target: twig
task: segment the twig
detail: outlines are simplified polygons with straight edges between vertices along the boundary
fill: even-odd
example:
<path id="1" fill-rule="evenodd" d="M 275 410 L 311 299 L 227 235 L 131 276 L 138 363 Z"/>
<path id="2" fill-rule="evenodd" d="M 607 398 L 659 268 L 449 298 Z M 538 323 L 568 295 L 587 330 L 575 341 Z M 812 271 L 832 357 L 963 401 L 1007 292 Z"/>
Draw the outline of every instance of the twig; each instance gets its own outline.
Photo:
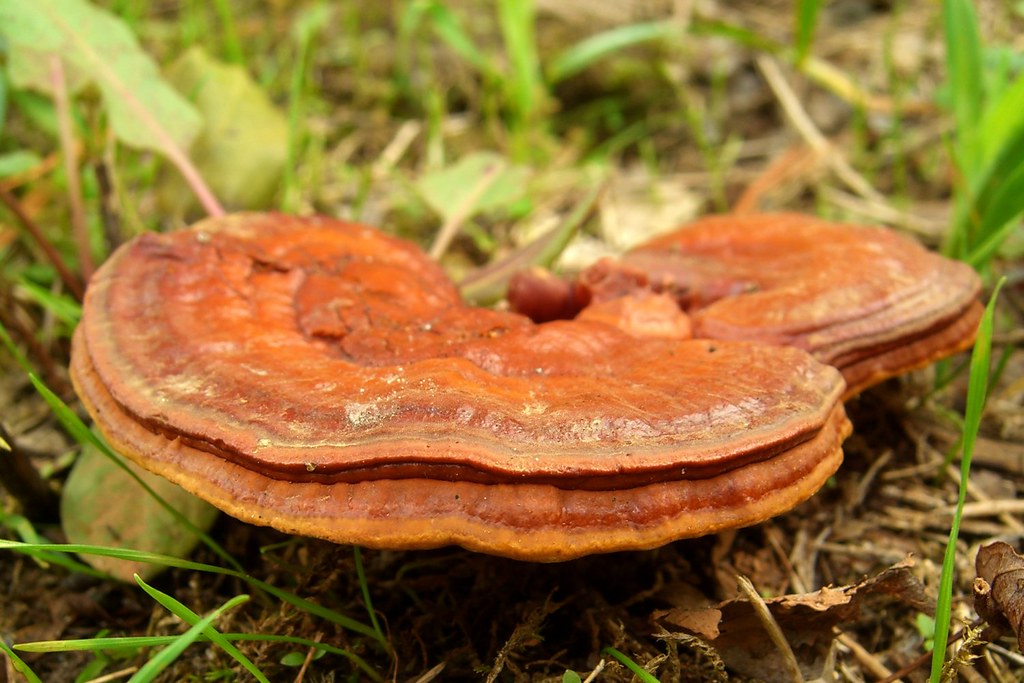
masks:
<path id="1" fill-rule="evenodd" d="M 77 160 L 76 147 L 71 114 L 71 110 L 63 64 L 59 56 L 55 55 L 50 58 L 50 75 L 57 117 L 59 136 L 67 184 L 67 189 L 71 215 L 72 232 L 78 247 L 80 269 L 84 282 L 89 280 L 95 268 L 91 248 L 82 195 L 81 182 Z"/>
<path id="2" fill-rule="evenodd" d="M 81 303 L 83 296 L 83 288 L 80 282 L 67 266 L 60 255 L 45 237 L 40 229 L 21 207 L 16 198 L 0 186 L 0 200 L 15 216 L 24 228 L 43 251 L 70 293 Z"/>
<path id="3" fill-rule="evenodd" d="M 594 669 L 587 677 L 582 683 L 593 683 L 601 672 L 605 669 L 607 665 L 606 660 L 602 657 Z"/>
<path id="4" fill-rule="evenodd" d="M 64 376 L 58 370 L 58 364 L 47 348 L 40 343 L 36 335 L 23 321 L 18 314 L 23 311 L 12 293 L 5 289 L 0 291 L 0 324 L 4 329 L 8 330 L 23 344 L 27 347 L 30 355 L 35 360 L 46 383 L 54 392 L 63 397 L 69 396 L 71 392 L 70 387 Z M 5 286 L 8 281 L 1 281 Z"/>
<path id="5" fill-rule="evenodd" d="M 112 250 L 120 246 L 123 240 L 121 226 L 121 219 L 117 201 L 117 196 L 110 170 L 111 167 L 106 157 L 95 161 L 93 168 L 96 176 L 100 199 L 100 214 L 103 226 L 107 249 Z"/>
<path id="6" fill-rule="evenodd" d="M 799 99 L 785 79 L 776 61 L 765 55 L 759 55 L 756 59 L 756 63 L 782 107 L 788 119 L 807 144 L 811 146 L 826 162 L 843 182 L 855 192 L 864 198 L 883 204 L 887 203 L 885 198 L 848 164 L 844 158 L 816 127 L 800 103 Z"/>
<path id="7" fill-rule="evenodd" d="M 794 683 L 804 683 L 804 679 L 795 656 L 781 629 L 765 603 L 748 578 L 738 574 L 736 578 L 740 588 L 750 602 L 762 624 L 781 655 L 786 669 Z"/>
<path id="8" fill-rule="evenodd" d="M 24 516 L 34 521 L 50 521 L 56 519 L 59 505 L 59 497 L 40 476 L 27 455 L 21 450 L 2 424 L 0 424 L 0 484 L 20 503 Z"/>
<path id="9" fill-rule="evenodd" d="M 837 640 L 844 646 L 848 648 L 855 659 L 873 676 L 879 678 L 889 677 L 893 674 L 882 662 L 865 648 L 849 634 L 845 633 L 841 633 L 837 636 Z"/>

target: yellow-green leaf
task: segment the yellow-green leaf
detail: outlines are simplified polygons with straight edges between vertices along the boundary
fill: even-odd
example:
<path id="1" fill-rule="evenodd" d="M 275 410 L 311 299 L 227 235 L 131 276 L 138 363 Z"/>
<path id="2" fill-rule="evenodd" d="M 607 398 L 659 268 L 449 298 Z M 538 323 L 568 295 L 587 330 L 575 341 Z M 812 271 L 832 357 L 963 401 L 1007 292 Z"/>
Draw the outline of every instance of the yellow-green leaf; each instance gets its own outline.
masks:
<path id="1" fill-rule="evenodd" d="M 118 17 L 83 0 L 0 0 L 0 34 L 7 43 L 7 68 L 12 83 L 17 87 L 52 92 L 51 71 L 53 58 L 61 59 L 70 91 L 75 92 L 92 83 L 100 90 L 114 132 L 121 141 L 134 147 L 162 151 L 167 148 L 167 140 L 161 140 L 164 134 L 177 146 L 188 147 L 202 123 L 196 110 L 162 79 L 156 63 L 141 48 L 127 25 Z"/>
<path id="2" fill-rule="evenodd" d="M 176 60 L 167 70 L 168 79 L 180 93 L 192 102 L 204 119 L 202 130 L 190 150 L 190 157 L 217 196 L 229 207 L 235 210 L 265 208 L 271 205 L 279 188 L 288 153 L 288 126 L 285 116 L 274 107 L 269 98 L 242 66 L 225 64 L 212 58 L 201 48 L 193 47 Z M 168 176 L 161 181 L 160 199 L 168 211 L 184 213 L 195 205 L 192 194 L 177 177 Z"/>
<path id="3" fill-rule="evenodd" d="M 61 496 L 61 516 L 64 533 L 70 543 L 126 548 L 185 558 L 200 540 L 141 490 L 139 484 L 108 457 L 89 445 L 85 445 L 68 478 Z M 125 462 L 179 512 L 203 530 L 209 529 L 217 514 L 217 510 L 169 481 Z M 85 561 L 123 581 L 131 581 L 134 574 L 150 578 L 162 570 L 163 566 L 102 556 L 87 556 Z"/>

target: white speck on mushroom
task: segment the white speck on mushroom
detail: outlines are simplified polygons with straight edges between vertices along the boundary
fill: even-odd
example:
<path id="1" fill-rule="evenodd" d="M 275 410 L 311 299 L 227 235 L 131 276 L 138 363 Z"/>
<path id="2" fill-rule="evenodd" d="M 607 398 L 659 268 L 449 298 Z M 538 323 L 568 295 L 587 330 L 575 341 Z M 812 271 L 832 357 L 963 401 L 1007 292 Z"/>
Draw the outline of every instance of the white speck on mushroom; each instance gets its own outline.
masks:
<path id="1" fill-rule="evenodd" d="M 524 415 L 540 415 L 545 413 L 549 406 L 545 403 L 541 402 L 535 402 L 524 405 L 523 412 Z"/>
<path id="2" fill-rule="evenodd" d="M 372 425 L 379 421 L 381 417 L 379 408 L 375 404 L 369 403 L 351 403 L 345 406 L 345 410 L 346 416 L 352 426 L 357 427 L 364 427 Z"/>

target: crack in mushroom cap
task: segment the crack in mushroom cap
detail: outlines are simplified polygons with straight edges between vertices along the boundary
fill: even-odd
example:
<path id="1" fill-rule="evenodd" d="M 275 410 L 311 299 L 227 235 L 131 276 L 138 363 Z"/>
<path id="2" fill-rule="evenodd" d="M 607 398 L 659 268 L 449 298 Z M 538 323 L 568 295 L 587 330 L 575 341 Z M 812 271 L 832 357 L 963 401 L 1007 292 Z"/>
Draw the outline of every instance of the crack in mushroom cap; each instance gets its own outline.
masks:
<path id="1" fill-rule="evenodd" d="M 754 340 L 802 348 L 843 371 L 850 396 L 889 377 L 906 372 L 968 348 L 973 342 L 982 310 L 978 297 L 982 285 L 975 271 L 963 263 L 930 252 L 916 242 L 885 228 L 833 223 L 800 213 L 709 216 L 636 248 L 623 257 L 622 264 L 645 273 L 654 290 L 671 292 L 691 315 L 695 338 Z"/>
<path id="2" fill-rule="evenodd" d="M 377 547 L 420 548 L 451 544 L 521 559 L 560 560 L 596 552 L 654 547 L 669 541 L 754 523 L 785 511 L 813 494 L 841 461 L 841 442 L 850 431 L 841 403 L 842 376 L 799 349 L 738 342 L 639 340 L 603 322 L 566 321 L 537 325 L 516 314 L 466 307 L 443 272 L 414 246 L 363 226 L 325 219 L 244 213 L 201 223 L 188 231 L 142 236 L 118 250 L 92 279 L 73 346 L 72 377 L 81 398 L 115 449 L 238 517 L 291 532 Z"/>

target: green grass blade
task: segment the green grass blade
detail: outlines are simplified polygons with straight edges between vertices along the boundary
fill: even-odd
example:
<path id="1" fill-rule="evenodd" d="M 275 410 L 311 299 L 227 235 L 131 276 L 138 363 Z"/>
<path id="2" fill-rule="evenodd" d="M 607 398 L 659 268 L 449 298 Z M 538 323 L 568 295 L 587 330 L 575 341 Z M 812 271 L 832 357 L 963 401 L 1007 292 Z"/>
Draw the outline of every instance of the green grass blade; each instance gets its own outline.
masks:
<path id="1" fill-rule="evenodd" d="M 518 123 L 525 123 L 531 119 L 538 101 L 545 88 L 541 75 L 535 37 L 535 10 L 533 0 L 498 0 L 499 23 L 504 41 L 508 59 L 512 67 L 510 76 L 508 97 L 517 113 Z"/>
<path id="2" fill-rule="evenodd" d="M 241 42 L 239 38 L 230 3 L 226 0 L 214 0 L 213 6 L 222 25 L 224 50 L 227 61 L 237 64 L 245 64 L 245 57 Z"/>
<path id="3" fill-rule="evenodd" d="M 143 590 L 166 609 L 183 621 L 193 626 L 201 622 L 201 617 L 182 603 L 171 596 L 156 589 L 148 584 L 136 574 L 135 580 Z M 202 631 L 201 635 L 220 647 L 254 676 L 261 683 L 270 683 L 264 674 L 257 668 L 253 662 L 211 625 Z"/>
<path id="4" fill-rule="evenodd" d="M 236 570 L 242 572 L 242 566 L 208 534 L 197 527 L 160 496 L 134 472 L 115 456 L 110 446 L 90 430 L 78 416 L 53 392 L 36 376 L 27 360 L 14 343 L 4 326 L 0 323 L 0 339 L 19 364 L 25 371 L 34 387 L 51 409 L 66 431 L 80 444 L 90 444 L 112 459 L 117 465 L 123 469 L 162 507 L 169 512 L 176 521 L 202 540 L 208 547 Z"/>
<path id="5" fill-rule="evenodd" d="M 353 546 L 354 562 L 358 581 L 366 608 L 373 628 L 382 642 L 386 639 L 384 634 L 379 624 L 372 602 L 362 560 L 361 549 L 359 546 Z"/>
<path id="6" fill-rule="evenodd" d="M 981 45 L 977 20 L 970 0 L 943 0 L 943 11 L 947 69 L 954 116 L 958 135 L 962 138 L 972 133 L 980 116 L 982 101 L 982 64 Z M 973 176 L 977 167 L 975 144 L 960 144 L 962 169 L 967 177 Z"/>
<path id="7" fill-rule="evenodd" d="M 459 283 L 460 291 L 464 299 L 483 305 L 494 303 L 505 295 L 510 278 L 517 272 L 534 265 L 546 267 L 555 261 L 576 234 L 584 221 L 591 213 L 604 186 L 604 182 L 596 182 L 565 220 L 531 243 L 501 259 L 477 269 Z"/>
<path id="8" fill-rule="evenodd" d="M 1013 174 L 1002 183 L 1000 190 L 988 205 L 984 207 L 983 217 L 978 232 L 979 243 L 972 246 L 965 260 L 973 266 L 978 267 L 988 262 L 994 255 L 1003 243 L 1019 226 L 1021 214 L 1024 213 L 1024 163 L 1022 163 Z"/>
<path id="9" fill-rule="evenodd" d="M 179 568 L 234 577 L 244 581 L 250 585 L 282 600 L 299 610 L 324 619 L 356 633 L 369 637 L 387 647 L 387 643 L 381 641 L 374 629 L 351 618 L 311 602 L 253 577 L 242 571 L 192 561 L 165 555 L 138 550 L 78 544 L 28 543 L 0 539 L 0 550 L 5 549 L 23 553 L 34 557 L 40 553 L 51 552 L 106 556 L 131 561 L 162 565 Z"/>
<path id="10" fill-rule="evenodd" d="M 73 640 L 38 641 L 13 645 L 13 649 L 22 652 L 45 653 L 81 651 L 96 652 L 102 651 L 137 650 L 142 648 L 166 646 L 176 640 L 179 636 L 129 636 L 125 637 L 102 637 Z M 239 633 L 221 633 L 222 638 L 230 642 L 268 642 L 294 645 L 344 657 L 360 668 L 368 677 L 378 682 L 383 680 L 382 676 L 360 657 L 351 651 L 328 644 L 299 637 L 269 634 Z M 195 642 L 210 642 L 210 638 L 202 634 Z"/>
<path id="11" fill-rule="evenodd" d="M 202 619 L 154 656 L 129 679 L 129 683 L 150 683 L 182 654 L 186 648 L 198 639 L 222 613 L 247 601 L 250 597 L 246 595 L 239 595 L 229 600 L 214 610 L 206 617 Z"/>
<path id="12" fill-rule="evenodd" d="M 983 111 L 977 128 L 978 134 L 979 153 L 983 159 L 995 158 L 1011 141 L 1024 135 L 1024 75 L 1019 75 L 1015 81 L 992 93 L 994 99 Z"/>
<path id="13" fill-rule="evenodd" d="M 702 17 L 694 17 L 691 26 L 691 31 L 696 35 L 711 35 L 728 39 L 753 50 L 765 52 L 774 55 L 782 53 L 785 49 L 783 45 L 756 32 L 739 25 L 724 21 L 707 19 Z"/>
<path id="14" fill-rule="evenodd" d="M 105 580 L 113 580 L 108 574 L 93 567 L 69 557 L 64 553 L 57 553 L 41 552 L 33 556 L 33 560 L 46 569 L 51 564 L 63 567 L 69 571 Z M 0 510 L 0 524 L 14 531 L 21 538 L 23 542 L 31 544 L 48 543 L 49 539 L 39 535 L 29 520 L 19 515 L 12 515 Z"/>
<path id="15" fill-rule="evenodd" d="M 649 42 L 664 40 L 679 40 L 683 38 L 678 23 L 669 21 L 658 21 L 625 25 L 608 30 L 589 37 L 564 50 L 551 59 L 546 68 L 547 80 L 549 84 L 555 84 L 572 76 L 615 53 L 632 46 Z"/>
<path id="16" fill-rule="evenodd" d="M 74 439 L 80 443 L 94 446 L 111 459 L 134 479 L 136 483 L 180 524 L 186 528 L 222 559 L 237 570 L 242 571 L 241 564 L 206 532 L 200 529 L 163 498 L 126 465 L 120 458 L 116 457 L 112 448 L 88 428 L 74 412 L 33 373 L 29 373 L 29 379 L 62 425 Z"/>
<path id="17" fill-rule="evenodd" d="M 1005 281 L 1004 277 L 997 284 L 991 296 L 981 320 L 970 363 L 969 381 L 962 439 L 963 445 L 961 464 L 961 478 L 956 509 L 944 558 L 935 618 L 935 636 L 930 678 L 932 683 L 940 683 L 950 625 L 953 582 L 954 578 L 956 546 L 962 513 L 966 498 L 972 455 L 988 390 L 989 368 L 994 311 L 999 291 Z"/>
<path id="18" fill-rule="evenodd" d="M 315 37 L 328 22 L 330 17 L 329 8 L 323 1 L 304 12 L 297 21 L 295 30 L 298 47 L 298 55 L 293 64 L 289 85 L 288 114 L 288 138 L 287 161 L 285 165 L 282 180 L 282 210 L 287 213 L 296 211 L 298 207 L 299 190 L 295 172 L 304 138 L 303 129 L 303 114 L 305 107 L 307 75 L 310 60 L 309 56 Z"/>
<path id="19" fill-rule="evenodd" d="M 629 657 L 615 648 L 609 646 L 603 648 L 603 652 L 611 656 L 632 671 L 637 678 L 643 683 L 660 683 L 658 679 L 641 667 Z"/>
<path id="20" fill-rule="evenodd" d="M 801 64 L 808 54 L 814 34 L 821 5 L 820 0 L 800 0 L 797 7 L 796 16 L 795 39 L 795 61 L 797 65 Z"/>
<path id="21" fill-rule="evenodd" d="M 436 34 L 447 46 L 489 80 L 499 77 L 499 71 L 490 58 L 484 53 L 479 50 L 464 29 L 457 15 L 442 3 L 430 1 L 424 4 L 424 13 L 430 22 L 430 26 Z"/>
<path id="22" fill-rule="evenodd" d="M 74 298 L 66 294 L 58 294 L 23 277 L 19 279 L 19 287 L 23 289 L 26 294 L 45 310 L 53 314 L 55 318 L 68 327 L 73 329 L 77 324 L 81 316 L 81 306 Z"/>
<path id="23" fill-rule="evenodd" d="M 0 652 L 3 652 L 9 659 L 14 670 L 24 676 L 28 683 L 43 683 L 35 672 L 0 638 Z"/>

